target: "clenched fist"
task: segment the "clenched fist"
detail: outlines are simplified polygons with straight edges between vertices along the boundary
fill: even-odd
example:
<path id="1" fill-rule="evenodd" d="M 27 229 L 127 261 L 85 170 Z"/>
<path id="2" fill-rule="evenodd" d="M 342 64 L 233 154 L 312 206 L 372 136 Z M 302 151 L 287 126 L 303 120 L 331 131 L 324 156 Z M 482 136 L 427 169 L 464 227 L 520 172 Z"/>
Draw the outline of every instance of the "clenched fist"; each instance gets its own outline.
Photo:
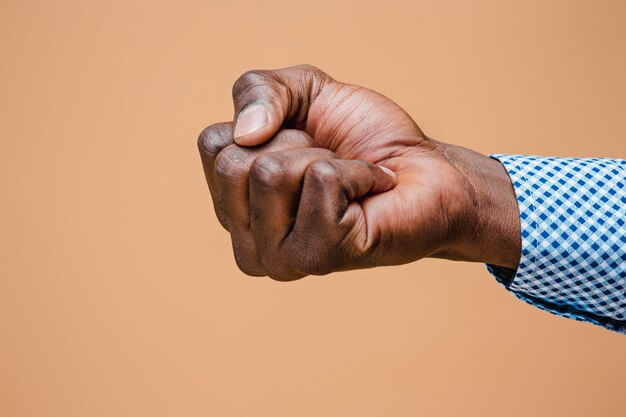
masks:
<path id="1" fill-rule="evenodd" d="M 236 263 L 245 274 L 289 280 L 343 270 L 401 264 L 427 257 L 486 262 L 515 269 L 520 255 L 520 235 L 517 203 L 509 177 L 499 162 L 469 150 L 441 143 L 427 137 L 406 112 L 388 98 L 368 89 L 336 81 L 319 69 L 309 66 L 298 66 L 278 70 L 245 72 L 233 85 L 235 121 L 211 125 L 201 133 L 198 142 L 205 173 L 219 221 L 230 232 Z"/>

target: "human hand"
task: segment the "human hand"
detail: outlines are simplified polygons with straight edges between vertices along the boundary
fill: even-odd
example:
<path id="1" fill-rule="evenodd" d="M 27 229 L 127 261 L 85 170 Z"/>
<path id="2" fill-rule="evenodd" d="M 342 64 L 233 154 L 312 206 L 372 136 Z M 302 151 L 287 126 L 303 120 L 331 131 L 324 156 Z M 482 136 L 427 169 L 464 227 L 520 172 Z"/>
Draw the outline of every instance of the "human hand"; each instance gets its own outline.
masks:
<path id="1" fill-rule="evenodd" d="M 299 66 L 279 70 L 246 72 L 234 85 L 235 123 L 213 124 L 200 135 L 199 146 L 207 179 L 218 218 L 231 235 L 236 261 L 241 270 L 250 275 L 265 275 L 282 280 L 293 280 L 310 274 L 319 275 L 341 270 L 407 263 L 427 256 L 486 262 L 514 268 L 519 258 L 519 228 L 515 196 L 507 174 L 498 162 L 469 150 L 441 143 L 426 137 L 406 112 L 388 98 L 368 89 L 338 82 L 313 66 Z"/>

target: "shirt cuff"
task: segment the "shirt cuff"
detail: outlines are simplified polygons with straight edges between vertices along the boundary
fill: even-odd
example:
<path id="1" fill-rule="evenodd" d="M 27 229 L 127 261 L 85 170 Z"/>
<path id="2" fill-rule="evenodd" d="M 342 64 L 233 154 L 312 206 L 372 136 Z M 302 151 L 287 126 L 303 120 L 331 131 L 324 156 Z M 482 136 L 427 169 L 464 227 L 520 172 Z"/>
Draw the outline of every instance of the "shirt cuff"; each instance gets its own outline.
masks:
<path id="1" fill-rule="evenodd" d="M 590 322 L 626 334 L 626 229 L 624 224 L 626 215 L 626 161 L 617 159 L 541 157 L 537 156 L 493 154 L 489 156 L 501 162 L 511 178 L 519 205 L 522 240 L 522 251 L 519 267 L 514 270 L 487 264 L 488 270 L 503 286 L 525 302 L 555 314 L 581 321 Z"/>

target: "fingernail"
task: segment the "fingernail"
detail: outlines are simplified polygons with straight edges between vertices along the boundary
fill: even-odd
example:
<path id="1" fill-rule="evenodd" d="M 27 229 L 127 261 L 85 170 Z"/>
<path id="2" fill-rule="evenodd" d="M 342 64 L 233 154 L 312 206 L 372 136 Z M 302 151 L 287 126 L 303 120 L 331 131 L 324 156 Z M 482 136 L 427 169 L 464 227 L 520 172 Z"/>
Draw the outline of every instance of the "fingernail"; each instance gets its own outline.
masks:
<path id="1" fill-rule="evenodd" d="M 379 165 L 378 165 L 381 170 L 382 170 L 389 175 L 394 178 L 397 178 L 397 175 L 390 169 L 386 167 Z"/>
<path id="2" fill-rule="evenodd" d="M 241 137 L 254 132 L 265 126 L 268 123 L 269 117 L 267 110 L 261 105 L 253 105 L 243 110 L 238 117 L 234 134 L 235 137 Z"/>

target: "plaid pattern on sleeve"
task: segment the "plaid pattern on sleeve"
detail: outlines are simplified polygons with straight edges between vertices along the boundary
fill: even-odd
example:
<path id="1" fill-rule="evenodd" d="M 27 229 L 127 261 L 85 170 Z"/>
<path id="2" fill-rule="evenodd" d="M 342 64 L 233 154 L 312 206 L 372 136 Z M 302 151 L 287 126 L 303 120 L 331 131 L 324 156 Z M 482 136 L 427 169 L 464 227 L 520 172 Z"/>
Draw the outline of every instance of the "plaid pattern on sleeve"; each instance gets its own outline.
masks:
<path id="1" fill-rule="evenodd" d="M 519 298 L 535 306 L 561 316 L 592 323 L 626 334 L 626 161 L 618 159 L 576 158 L 563 158 L 497 154 L 489 156 L 502 162 L 512 180 L 519 205 L 522 237 L 522 255 L 517 271 L 491 265 L 486 266 L 501 284 Z"/>

